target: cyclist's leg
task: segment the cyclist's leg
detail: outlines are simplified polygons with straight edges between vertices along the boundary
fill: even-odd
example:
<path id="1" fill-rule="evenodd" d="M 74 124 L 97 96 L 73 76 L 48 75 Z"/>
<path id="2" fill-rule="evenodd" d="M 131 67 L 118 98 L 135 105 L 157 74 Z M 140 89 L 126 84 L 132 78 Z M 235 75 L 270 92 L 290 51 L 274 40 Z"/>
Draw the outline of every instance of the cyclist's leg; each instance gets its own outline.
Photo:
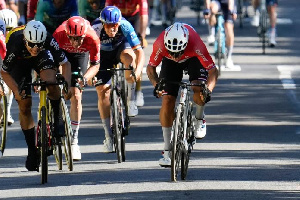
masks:
<path id="1" fill-rule="evenodd" d="M 171 166 L 171 161 L 169 155 L 169 153 L 172 147 L 170 142 L 171 138 L 171 133 L 173 121 L 175 117 L 175 115 L 174 111 L 176 99 L 178 94 L 179 86 L 175 84 L 170 84 L 166 83 L 164 89 L 167 95 L 162 96 L 162 105 L 161 107 L 159 117 L 160 115 L 160 122 L 162 127 L 164 142 L 164 146 L 163 157 L 159 160 L 159 164 L 163 166 L 167 165 Z M 171 81 L 178 82 L 182 80 L 183 74 L 182 69 L 180 66 L 180 64 L 175 62 L 168 59 L 163 59 L 162 64 L 161 72 L 159 77 L 167 81 L 165 82 Z"/>
<path id="2" fill-rule="evenodd" d="M 27 98 L 17 101 L 19 110 L 19 118 L 20 124 L 22 131 L 24 134 L 28 149 L 28 154 L 25 166 L 30 171 L 37 171 L 38 169 L 39 163 L 39 159 L 37 150 L 35 144 L 35 131 L 34 122 L 31 111 L 32 106 L 31 89 L 29 86 L 25 91 Z M 28 83 L 26 82 L 31 82 L 31 68 L 30 66 L 35 63 L 34 62 L 30 63 L 34 59 L 29 59 L 30 61 L 23 63 L 24 61 L 16 63 L 16 64 L 9 73 L 13 79 L 14 79 L 17 84 L 20 84 L 21 80 L 25 77 L 24 83 Z"/>
<path id="3" fill-rule="evenodd" d="M 128 92 L 128 100 L 127 98 L 128 104 L 128 116 L 133 117 L 137 115 L 138 113 L 138 109 L 136 105 L 136 95 L 135 97 L 136 84 L 131 76 L 131 72 L 132 73 L 130 70 L 126 70 L 125 73 L 125 78 L 127 82 Z M 119 53 L 120 51 L 119 57 L 120 61 L 124 64 L 125 68 L 129 68 L 129 66 L 133 66 L 134 69 L 136 69 L 136 65 L 135 60 L 136 60 L 136 56 L 134 52 L 130 46 L 128 42 L 124 42 L 119 48 Z"/>
<path id="4" fill-rule="evenodd" d="M 277 13 L 277 9 L 278 1 L 276 0 L 268 0 L 266 1 L 269 15 L 271 28 L 270 31 L 269 36 L 270 44 L 274 46 L 276 45 L 276 29 Z"/>
<path id="5" fill-rule="evenodd" d="M 259 25 L 259 10 L 260 0 L 252 0 L 252 4 L 254 11 L 254 15 L 251 22 L 252 25 L 258 27 Z"/>
<path id="6" fill-rule="evenodd" d="M 207 39 L 207 42 L 210 44 L 214 43 L 215 39 L 215 29 L 216 19 L 215 14 L 217 14 L 220 9 L 220 5 L 219 1 L 215 0 L 212 0 L 209 6 L 209 8 L 211 12 L 209 19 L 208 27 L 209 31 L 209 35 Z"/>
<path id="7" fill-rule="evenodd" d="M 221 4 L 221 8 L 223 12 L 225 22 L 224 24 L 226 39 L 227 54 L 226 67 L 231 68 L 229 67 L 234 67 L 234 65 L 232 59 L 232 54 L 234 43 L 234 21 L 233 16 L 230 12 L 228 8 L 228 3 L 224 3 L 226 4 Z"/>
<path id="8" fill-rule="evenodd" d="M 111 73 L 107 71 L 99 71 L 96 76 L 97 78 L 97 82 L 95 86 L 96 88 L 98 99 L 98 108 L 105 134 L 105 140 L 103 141 L 104 145 L 103 148 L 103 152 L 108 153 L 113 152 L 113 143 L 111 127 L 110 120 L 110 91 L 111 77 Z M 101 51 L 101 62 L 100 60 L 101 69 L 105 69 L 112 68 L 114 63 L 118 63 L 118 61 L 114 61 L 114 59 L 116 52 L 114 51 L 111 52 Z"/>
<path id="9" fill-rule="evenodd" d="M 201 96 L 202 96 L 201 91 L 201 87 L 195 86 L 192 87 L 194 93 L 193 98 L 194 101 L 196 105 L 195 122 L 195 127 L 196 131 L 195 133 L 195 137 L 199 139 L 204 137 L 206 134 L 206 124 L 204 111 L 205 109 L 205 103 L 202 101 Z M 208 74 L 198 59 L 199 58 L 193 57 L 186 61 L 188 68 L 189 80 L 193 83 L 199 84 L 203 81 L 207 82 L 207 78 Z"/>

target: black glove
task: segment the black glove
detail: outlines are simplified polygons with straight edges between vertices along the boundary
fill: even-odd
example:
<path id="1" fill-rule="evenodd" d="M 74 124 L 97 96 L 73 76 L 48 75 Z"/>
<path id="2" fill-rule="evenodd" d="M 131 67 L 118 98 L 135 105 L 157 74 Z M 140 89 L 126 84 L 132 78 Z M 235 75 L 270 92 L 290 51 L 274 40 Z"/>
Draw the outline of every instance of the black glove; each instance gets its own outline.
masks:
<path id="1" fill-rule="evenodd" d="M 161 90 L 162 92 L 164 85 L 163 83 L 162 80 L 158 82 L 155 87 L 153 91 L 153 95 L 157 98 L 159 98 L 159 95 L 158 95 Z"/>
<path id="2" fill-rule="evenodd" d="M 211 93 L 212 93 L 206 86 L 206 88 L 202 90 L 202 95 L 203 93 L 205 103 L 208 103 L 211 99 Z"/>

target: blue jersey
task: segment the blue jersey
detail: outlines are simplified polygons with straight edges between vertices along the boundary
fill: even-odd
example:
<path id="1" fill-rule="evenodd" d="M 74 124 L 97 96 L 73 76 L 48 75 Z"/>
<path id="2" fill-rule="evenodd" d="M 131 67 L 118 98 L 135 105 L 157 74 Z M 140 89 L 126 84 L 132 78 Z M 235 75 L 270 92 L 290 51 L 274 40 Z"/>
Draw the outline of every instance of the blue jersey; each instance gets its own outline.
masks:
<path id="1" fill-rule="evenodd" d="M 48 32 L 53 33 L 56 29 L 58 27 L 66 20 L 73 16 L 78 16 L 77 0 L 65 0 L 64 4 L 59 8 L 56 8 L 53 3 L 53 0 L 39 0 L 38 2 L 37 9 L 35 17 L 35 20 L 40 21 L 44 24 Z"/>
<path id="2" fill-rule="evenodd" d="M 120 25 L 117 33 L 115 37 L 112 38 L 107 35 L 103 27 L 103 25 L 99 18 L 97 18 L 92 24 L 93 29 L 95 30 L 97 34 L 100 39 L 101 47 L 100 49 L 104 51 L 110 51 L 114 50 L 125 40 L 128 42 L 133 49 L 137 46 L 139 45 L 140 48 L 140 41 L 132 25 L 124 18 L 121 19 Z"/>

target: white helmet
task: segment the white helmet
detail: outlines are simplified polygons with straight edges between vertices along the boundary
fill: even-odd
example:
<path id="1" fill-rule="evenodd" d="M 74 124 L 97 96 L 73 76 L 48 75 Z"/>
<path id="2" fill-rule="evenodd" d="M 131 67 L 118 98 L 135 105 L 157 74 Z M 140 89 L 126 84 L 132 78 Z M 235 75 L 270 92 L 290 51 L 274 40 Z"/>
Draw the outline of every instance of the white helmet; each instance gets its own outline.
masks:
<path id="1" fill-rule="evenodd" d="M 1 10 L 0 11 L 0 19 L 1 19 L 5 22 L 6 28 L 7 29 L 11 29 L 17 27 L 18 25 L 17 15 L 12 10 L 8 9 L 3 9 Z"/>
<path id="2" fill-rule="evenodd" d="M 4 35 L 5 35 L 6 31 L 6 28 L 5 23 L 1 18 L 0 21 L 0 32 L 1 30 Z"/>
<path id="3" fill-rule="evenodd" d="M 28 42 L 35 43 L 41 43 L 45 41 L 47 36 L 47 32 L 45 26 L 39 21 L 31 20 L 33 21 L 31 21 L 27 23 L 23 32 L 25 38 Z"/>
<path id="4" fill-rule="evenodd" d="M 165 31 L 164 40 L 164 44 L 167 50 L 173 53 L 176 53 L 181 52 L 186 48 L 188 41 L 189 34 L 188 30 L 184 25 L 183 23 L 175 22 L 174 24 L 168 27 Z"/>

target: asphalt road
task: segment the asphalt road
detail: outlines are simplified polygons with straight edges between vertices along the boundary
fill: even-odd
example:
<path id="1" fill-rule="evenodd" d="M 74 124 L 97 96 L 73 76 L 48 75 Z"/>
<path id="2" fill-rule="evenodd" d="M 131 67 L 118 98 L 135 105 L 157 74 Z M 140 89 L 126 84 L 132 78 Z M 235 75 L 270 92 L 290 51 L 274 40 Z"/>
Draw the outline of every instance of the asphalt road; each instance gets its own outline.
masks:
<path id="1" fill-rule="evenodd" d="M 170 169 L 159 167 L 158 162 L 163 145 L 162 133 L 158 116 L 161 100 L 152 97 L 153 88 L 145 74 L 143 81 L 143 89 L 145 100 L 145 106 L 139 109 L 139 115 L 132 119 L 130 134 L 127 138 L 127 161 L 118 165 L 116 155 L 101 153 L 102 143 L 104 136 L 97 109 L 96 93 L 94 88 L 87 88 L 84 92 L 84 108 L 79 137 L 82 155 L 82 160 L 74 163 L 74 171 L 69 172 L 65 164 L 62 171 L 58 171 L 53 156 L 50 157 L 48 183 L 40 185 L 40 174 L 36 172 L 27 172 L 24 166 L 27 153 L 24 137 L 19 126 L 18 115 L 18 110 L 14 101 L 12 112 L 15 122 L 9 129 L 7 147 L 4 156 L 0 158 L 0 199 L 165 199 L 245 199 L 249 200 L 266 199 L 300 199 L 300 148 L 299 144 L 300 134 L 300 104 L 299 95 L 300 73 L 300 25 L 299 0 L 280 1 L 278 12 L 278 45 L 274 48 L 268 48 L 266 55 L 262 55 L 260 44 L 256 35 L 256 29 L 250 25 L 249 20 L 245 20 L 245 25 L 242 30 L 236 25 L 235 32 L 236 36 L 234 54 L 235 70 L 223 72 L 213 93 L 212 101 L 206 107 L 207 131 L 207 136 L 196 144 L 192 153 L 187 180 L 174 183 L 170 181 Z M 197 25 L 196 14 L 188 8 L 185 1 L 177 16 L 179 20 L 193 25 L 205 42 L 208 33 L 206 24 Z M 152 49 L 151 45 L 163 28 L 158 26 L 154 26 L 148 39 L 149 45 L 145 50 L 147 62 Z M 38 98 L 34 97 L 33 114 L 36 113 Z M 207 48 L 212 52 L 212 47 Z"/>

